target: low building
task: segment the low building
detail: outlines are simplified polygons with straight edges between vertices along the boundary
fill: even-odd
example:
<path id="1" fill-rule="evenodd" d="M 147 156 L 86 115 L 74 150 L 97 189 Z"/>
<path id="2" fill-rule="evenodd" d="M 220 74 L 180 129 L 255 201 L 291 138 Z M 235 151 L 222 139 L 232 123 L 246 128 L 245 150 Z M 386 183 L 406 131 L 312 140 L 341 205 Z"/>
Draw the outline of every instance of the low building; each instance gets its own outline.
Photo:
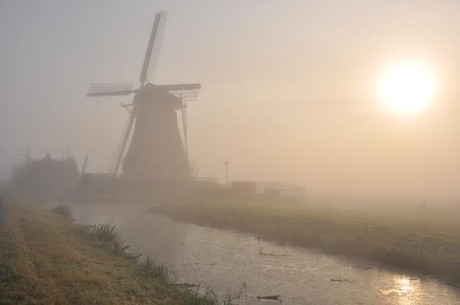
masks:
<path id="1" fill-rule="evenodd" d="M 242 198 L 250 198 L 255 197 L 257 187 L 257 183 L 253 181 L 233 181 L 231 184 L 231 191 L 234 196 Z"/>

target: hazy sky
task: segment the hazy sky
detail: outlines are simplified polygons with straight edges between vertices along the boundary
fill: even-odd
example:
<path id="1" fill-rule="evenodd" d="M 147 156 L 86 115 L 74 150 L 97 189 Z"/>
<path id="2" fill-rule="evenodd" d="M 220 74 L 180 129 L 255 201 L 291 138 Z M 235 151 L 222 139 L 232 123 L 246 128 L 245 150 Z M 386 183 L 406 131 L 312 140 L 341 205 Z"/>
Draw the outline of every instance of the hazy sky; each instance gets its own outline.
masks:
<path id="1" fill-rule="evenodd" d="M 55 157 L 64 156 L 67 148 L 81 166 L 85 155 L 89 154 L 89 171 L 107 171 L 112 161 L 126 123 L 128 113 L 119 104 L 130 101 L 129 97 L 85 98 L 90 82 L 136 82 L 138 78 L 155 12 L 168 9 L 166 33 L 156 79 L 156 83 L 202 82 L 199 99 L 188 107 L 189 145 L 191 160 L 201 176 L 224 177 L 224 159 L 230 160 L 230 179 L 273 180 L 303 184 L 312 192 L 363 194 L 409 195 L 422 199 L 434 196 L 458 198 L 460 193 L 460 110 L 458 85 L 460 80 L 460 1 L 371 1 L 367 0 L 311 1 L 274 1 L 265 0 L 243 1 L 155 1 L 149 0 L 127 1 L 114 0 L 94 1 L 34 1 L 0 0 L 0 178 L 7 179 L 12 164 L 22 162 L 26 145 L 32 145 L 32 158 L 41 158 L 48 151 Z M 419 61 L 429 66 L 441 86 L 432 104 L 427 110 L 407 117 L 384 109 L 377 101 L 375 88 L 383 71 L 395 62 L 405 59 Z"/>

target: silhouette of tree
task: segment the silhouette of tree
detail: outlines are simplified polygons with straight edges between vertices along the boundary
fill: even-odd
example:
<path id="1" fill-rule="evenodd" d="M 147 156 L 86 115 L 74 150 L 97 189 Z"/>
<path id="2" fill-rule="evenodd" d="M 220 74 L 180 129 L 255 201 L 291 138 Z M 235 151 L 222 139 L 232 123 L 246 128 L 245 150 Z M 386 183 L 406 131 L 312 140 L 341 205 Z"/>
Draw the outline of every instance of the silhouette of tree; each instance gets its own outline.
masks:
<path id="1" fill-rule="evenodd" d="M 76 187 L 79 173 L 77 167 L 77 163 L 73 157 L 68 157 L 67 159 L 61 160 L 51 158 L 50 154 L 46 154 L 44 158 L 40 160 L 31 160 L 28 164 L 15 166 L 10 170 L 15 184 L 21 191 L 44 200 L 50 199 L 59 200 L 63 200 L 74 193 Z"/>

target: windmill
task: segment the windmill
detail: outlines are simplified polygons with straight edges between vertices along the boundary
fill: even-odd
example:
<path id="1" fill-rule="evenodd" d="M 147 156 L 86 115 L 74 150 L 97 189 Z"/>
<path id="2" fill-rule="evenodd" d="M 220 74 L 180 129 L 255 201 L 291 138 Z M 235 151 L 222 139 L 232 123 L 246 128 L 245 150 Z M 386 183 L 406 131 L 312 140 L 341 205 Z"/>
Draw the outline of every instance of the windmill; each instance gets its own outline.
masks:
<path id="1" fill-rule="evenodd" d="M 186 103 L 196 99 L 201 87 L 200 83 L 183 84 L 155 85 L 151 83 L 155 75 L 165 30 L 167 14 L 165 11 L 156 14 L 139 80 L 140 82 L 139 88 L 133 90 L 134 84 L 91 84 L 87 96 L 92 97 L 129 95 L 134 94 L 132 104 L 121 104 L 130 114 L 128 124 L 123 135 L 121 144 L 116 156 L 115 162 L 111 173 L 116 177 L 122 164 L 123 175 L 150 176 L 169 178 L 174 177 L 190 177 L 190 169 L 188 155 Z M 176 111 L 181 111 L 184 143 L 182 143 Z M 127 144 L 131 137 L 131 142 L 125 155 Z"/>

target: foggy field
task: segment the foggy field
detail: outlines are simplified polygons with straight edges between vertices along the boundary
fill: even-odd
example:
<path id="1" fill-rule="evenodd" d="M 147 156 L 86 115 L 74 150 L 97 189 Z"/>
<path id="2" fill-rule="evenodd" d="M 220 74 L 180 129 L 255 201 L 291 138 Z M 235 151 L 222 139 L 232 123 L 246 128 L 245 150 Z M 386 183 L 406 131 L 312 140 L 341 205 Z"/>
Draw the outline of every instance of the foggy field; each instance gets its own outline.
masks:
<path id="1" fill-rule="evenodd" d="M 164 275 L 168 270 L 153 263 L 138 263 L 120 255 L 110 249 L 86 229 L 73 223 L 64 217 L 45 211 L 36 204 L 27 204 L 14 200 L 5 200 L 0 205 L 0 304 L 160 304 L 217 304 L 214 300 L 187 290 L 179 290 Z M 162 276 L 158 276 L 158 270 L 162 271 Z"/>
<path id="2" fill-rule="evenodd" d="M 153 211 L 164 213 L 180 220 L 205 225 L 251 232 L 261 237 L 289 244 L 316 248 L 332 254 L 340 254 L 369 259 L 384 265 L 411 269 L 460 282 L 460 224 L 455 220 L 459 210 L 452 207 L 429 212 L 406 208 L 397 208 L 385 209 L 381 208 L 349 210 L 332 207 L 309 206 L 297 204 L 252 202 L 228 202 L 213 200 L 197 200 L 189 203 L 156 207 Z"/>
<path id="3" fill-rule="evenodd" d="M 304 0 L 214 1 L 157 0 L 123 1 L 28 1 L 0 0 L 0 269 L 0 304 L 171 304 L 236 305 L 231 295 L 221 300 L 234 282 L 233 293 L 251 284 L 245 305 L 264 305 L 259 296 L 287 295 L 282 305 L 350 305 L 363 304 L 460 305 L 460 0 L 433 1 Z M 169 270 L 178 271 L 177 283 L 169 277 Z M 193 284 L 194 290 L 179 289 L 179 284 Z M 158 263 L 130 251 L 151 255 Z M 289 249 L 290 257 L 272 249 Z M 53 204 L 61 204 L 58 210 L 46 211 Z M 171 263 L 171 270 L 160 263 Z"/>

